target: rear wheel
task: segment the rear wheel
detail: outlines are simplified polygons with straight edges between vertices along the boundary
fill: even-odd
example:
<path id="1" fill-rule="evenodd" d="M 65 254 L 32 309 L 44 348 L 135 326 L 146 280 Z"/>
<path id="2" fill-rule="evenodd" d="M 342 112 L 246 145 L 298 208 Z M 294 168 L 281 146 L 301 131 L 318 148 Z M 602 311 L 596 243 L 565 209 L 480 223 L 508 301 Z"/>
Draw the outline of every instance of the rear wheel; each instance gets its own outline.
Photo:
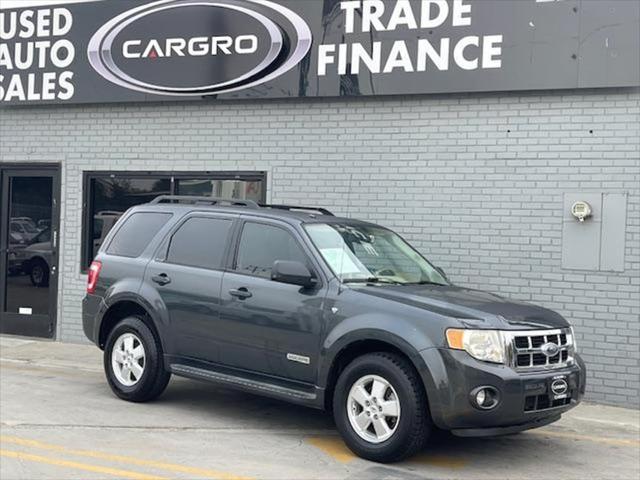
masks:
<path id="1" fill-rule="evenodd" d="M 384 352 L 365 355 L 356 359 L 344 369 L 337 382 L 333 402 L 333 409 L 336 425 L 348 447 L 362 458 L 380 462 L 392 462 L 399 461 L 416 453 L 424 446 L 432 428 L 424 389 L 419 378 L 412 365 L 402 356 Z"/>
<path id="2" fill-rule="evenodd" d="M 113 392 L 119 397 L 128 401 L 143 402 L 155 399 L 164 391 L 170 378 L 170 373 L 164 369 L 162 350 L 159 342 L 155 337 L 153 333 L 141 319 L 136 317 L 127 317 L 118 323 L 109 334 L 104 351 L 104 367 L 107 380 Z"/>

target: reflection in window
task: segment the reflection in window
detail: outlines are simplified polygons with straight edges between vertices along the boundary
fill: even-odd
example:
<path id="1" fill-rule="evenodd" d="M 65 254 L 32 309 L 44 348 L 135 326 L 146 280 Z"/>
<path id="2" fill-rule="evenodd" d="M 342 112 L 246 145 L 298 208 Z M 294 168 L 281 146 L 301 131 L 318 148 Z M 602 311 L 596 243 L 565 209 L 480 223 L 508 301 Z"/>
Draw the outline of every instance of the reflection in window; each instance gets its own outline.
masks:
<path id="1" fill-rule="evenodd" d="M 87 257 L 90 263 L 99 249 L 110 230 L 127 209 L 133 206 L 149 202 L 159 195 L 171 194 L 171 178 L 165 178 L 152 179 L 148 178 L 105 177 L 92 179 L 90 183 L 92 202 L 92 209 L 89 230 L 91 241 Z"/>
<path id="2" fill-rule="evenodd" d="M 83 253 L 83 268 L 88 267 L 111 229 L 126 210 L 133 206 L 149 202 L 161 195 L 213 196 L 217 197 L 250 200 L 262 203 L 265 199 L 265 179 L 263 173 L 197 173 L 151 174 L 129 173 L 118 174 L 98 173 L 89 175 L 85 195 L 85 203 L 88 209 L 85 213 L 85 225 Z"/>
<path id="3" fill-rule="evenodd" d="M 252 200 L 257 202 L 261 202 L 263 198 L 263 180 L 249 181 L 230 179 L 217 180 L 211 179 L 179 179 L 177 182 L 177 195 L 209 196 L 225 198 L 230 198 L 246 200 Z"/>
<path id="4" fill-rule="evenodd" d="M 306 256 L 290 233 L 280 227 L 254 223 L 247 223 L 243 228 L 239 244 L 235 269 L 240 272 L 270 279 L 273 265 L 277 260 L 297 261 L 303 263 L 307 262 Z"/>
<path id="5" fill-rule="evenodd" d="M 10 232 L 7 253 L 6 276 L 6 290 L 0 294 L 5 294 L 5 308 L 7 312 L 18 313 L 22 310 L 30 315 L 49 314 L 49 280 L 53 259 L 50 226 L 52 217 L 53 181 L 52 177 L 10 177 L 9 193 L 9 220 Z M 38 229 L 38 225 L 46 226 Z"/>

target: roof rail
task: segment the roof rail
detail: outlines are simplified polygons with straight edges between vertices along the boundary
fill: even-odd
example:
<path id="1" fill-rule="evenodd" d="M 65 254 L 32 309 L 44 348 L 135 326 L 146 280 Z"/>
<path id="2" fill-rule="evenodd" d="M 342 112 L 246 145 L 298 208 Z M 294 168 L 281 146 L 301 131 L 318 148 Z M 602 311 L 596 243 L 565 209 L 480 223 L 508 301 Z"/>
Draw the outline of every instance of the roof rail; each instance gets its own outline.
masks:
<path id="1" fill-rule="evenodd" d="M 318 207 L 311 207 L 287 205 L 281 205 L 259 204 L 252 200 L 247 200 L 202 196 L 168 195 L 161 195 L 152 200 L 149 204 L 172 203 L 197 204 L 237 206 L 247 207 L 252 209 L 267 208 L 279 210 L 311 212 L 329 216 L 334 216 L 332 212 L 324 208 Z"/>
<path id="2" fill-rule="evenodd" d="M 149 204 L 172 203 L 201 204 L 217 205 L 240 206 L 256 209 L 260 208 L 258 204 L 251 200 L 245 200 L 214 197 L 200 196 L 160 195 L 153 200 Z"/>
<path id="3" fill-rule="evenodd" d="M 260 207 L 267 208 L 282 210 L 293 211 L 305 211 L 314 212 L 329 216 L 335 216 L 332 212 L 324 208 L 318 207 L 293 206 L 291 205 L 278 205 L 260 204 Z"/>

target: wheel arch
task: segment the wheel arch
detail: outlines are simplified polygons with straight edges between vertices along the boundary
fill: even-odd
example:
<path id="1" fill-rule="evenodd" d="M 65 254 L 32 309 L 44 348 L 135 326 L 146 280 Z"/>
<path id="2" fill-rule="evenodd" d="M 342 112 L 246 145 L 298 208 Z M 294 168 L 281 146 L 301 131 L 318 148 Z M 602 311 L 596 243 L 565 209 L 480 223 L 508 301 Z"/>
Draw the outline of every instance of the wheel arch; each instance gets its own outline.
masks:
<path id="1" fill-rule="evenodd" d="M 103 350 L 109 334 L 119 321 L 129 316 L 136 316 L 148 326 L 160 344 L 163 345 L 162 338 L 159 331 L 151 308 L 139 299 L 132 296 L 128 296 L 115 299 L 111 302 L 102 316 L 98 333 L 98 346 Z"/>
<path id="2" fill-rule="evenodd" d="M 25 263 L 29 265 L 30 266 L 36 263 L 37 262 L 41 262 L 48 266 L 49 266 L 49 263 L 42 255 L 38 254 L 29 258 Z"/>
<path id="3" fill-rule="evenodd" d="M 427 398 L 427 402 L 431 409 L 430 398 L 435 397 L 433 378 L 419 351 L 402 338 L 387 331 L 368 329 L 351 332 L 339 340 L 330 348 L 327 354 L 325 363 L 326 367 L 320 371 L 319 376 L 320 386 L 324 388 L 324 409 L 330 409 L 336 384 L 340 374 L 351 361 L 367 353 L 382 352 L 394 353 L 407 359 L 420 378 Z"/>

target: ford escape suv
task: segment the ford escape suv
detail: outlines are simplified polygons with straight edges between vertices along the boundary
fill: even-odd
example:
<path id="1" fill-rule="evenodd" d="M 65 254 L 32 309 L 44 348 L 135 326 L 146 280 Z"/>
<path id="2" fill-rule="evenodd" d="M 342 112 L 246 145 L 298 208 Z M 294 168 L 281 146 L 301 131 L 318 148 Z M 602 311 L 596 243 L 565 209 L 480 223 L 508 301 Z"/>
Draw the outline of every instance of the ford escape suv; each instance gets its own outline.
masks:
<path id="1" fill-rule="evenodd" d="M 585 389 L 585 366 L 576 352 L 575 336 L 567 320 L 551 310 L 451 284 L 443 274 L 393 231 L 368 222 L 336 217 L 326 210 L 285 206 L 260 206 L 254 202 L 203 197 L 164 196 L 127 211 L 106 238 L 90 268 L 83 308 L 83 328 L 88 338 L 104 350 L 104 367 L 109 385 L 118 398 L 136 402 L 150 401 L 162 394 L 172 374 L 220 384 L 332 412 L 337 427 L 349 447 L 363 458 L 384 462 L 398 461 L 419 451 L 435 427 L 462 436 L 483 436 L 513 433 L 552 423 L 581 400 Z"/>

